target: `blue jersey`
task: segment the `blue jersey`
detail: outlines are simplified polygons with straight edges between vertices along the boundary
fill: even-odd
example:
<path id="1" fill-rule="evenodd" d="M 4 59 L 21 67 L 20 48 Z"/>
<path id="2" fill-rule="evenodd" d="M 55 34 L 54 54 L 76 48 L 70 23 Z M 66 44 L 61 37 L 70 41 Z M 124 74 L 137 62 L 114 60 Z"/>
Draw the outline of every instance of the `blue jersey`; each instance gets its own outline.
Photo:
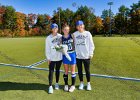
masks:
<path id="1" fill-rule="evenodd" d="M 63 61 L 62 59 L 63 63 L 63 64 L 67 64 L 71 65 L 76 64 L 76 55 L 74 46 L 74 42 L 73 37 L 69 34 L 67 38 L 66 39 L 63 35 L 62 38 L 62 44 L 64 44 L 68 46 L 68 51 L 67 51 L 70 57 L 71 57 L 71 61 L 68 60 L 64 54 L 63 57 Z"/>
<path id="2" fill-rule="evenodd" d="M 66 39 L 63 35 L 62 38 L 62 44 L 64 44 L 68 46 L 68 52 L 75 51 L 74 45 L 74 41 L 70 33 L 69 35 Z"/>

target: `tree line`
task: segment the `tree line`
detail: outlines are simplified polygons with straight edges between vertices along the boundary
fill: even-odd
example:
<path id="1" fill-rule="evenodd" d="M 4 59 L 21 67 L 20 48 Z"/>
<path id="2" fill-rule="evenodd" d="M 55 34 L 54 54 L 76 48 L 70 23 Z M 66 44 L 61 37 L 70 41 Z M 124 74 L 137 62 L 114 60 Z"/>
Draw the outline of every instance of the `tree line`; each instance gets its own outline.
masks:
<path id="1" fill-rule="evenodd" d="M 101 16 L 96 16 L 91 8 L 86 6 L 82 6 L 78 7 L 76 11 L 74 12 L 68 8 L 66 9 L 59 8 L 53 12 L 53 16 L 49 16 L 48 14 L 35 14 L 31 13 L 29 14 L 25 14 L 21 12 L 16 12 L 15 8 L 11 6 L 0 5 L 0 37 L 12 37 L 37 36 L 45 36 L 51 32 L 50 28 L 50 24 L 52 23 L 56 23 L 60 26 L 59 32 L 61 32 L 61 29 L 64 24 L 69 24 L 71 28 L 71 33 L 75 31 L 76 30 L 75 26 L 75 22 L 78 20 L 83 20 L 85 25 L 86 30 L 88 30 L 92 33 L 93 37 L 95 35 L 99 35 L 110 36 L 113 34 L 119 34 L 122 36 L 128 34 L 140 34 L 140 1 L 137 2 L 139 3 L 133 3 L 129 8 L 124 5 L 121 5 L 118 9 L 118 13 L 114 14 L 110 9 L 104 9 Z M 111 26 L 111 34 L 109 34 L 110 30 L 110 24 Z"/>

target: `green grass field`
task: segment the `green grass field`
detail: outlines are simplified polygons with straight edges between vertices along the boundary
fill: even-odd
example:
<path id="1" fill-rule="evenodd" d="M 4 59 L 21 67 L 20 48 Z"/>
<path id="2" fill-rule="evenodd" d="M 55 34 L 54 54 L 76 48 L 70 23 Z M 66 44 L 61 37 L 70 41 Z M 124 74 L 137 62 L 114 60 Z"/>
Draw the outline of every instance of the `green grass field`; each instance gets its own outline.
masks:
<path id="1" fill-rule="evenodd" d="M 140 100 L 140 82 L 128 81 L 119 80 L 103 78 L 91 77 L 92 91 L 88 91 L 84 90 L 81 91 L 77 89 L 72 93 L 66 92 L 63 91 L 63 87 L 64 81 L 63 83 L 62 72 L 60 78 L 60 82 L 61 90 L 54 90 L 54 94 L 47 94 L 48 84 L 48 72 L 44 71 L 40 71 L 25 69 L 21 69 L 9 67 L 0 66 L 0 100 Z M 91 62 L 91 73 L 98 74 L 105 74 L 109 75 L 129 77 L 140 78 L 140 37 L 126 37 L 128 38 L 122 37 L 93 37 L 96 48 L 94 57 Z M 45 42 L 45 38 L 39 37 L 32 38 L 0 38 L 0 63 L 13 63 L 17 64 L 28 65 L 39 61 L 45 59 L 44 50 Z M 37 67 L 47 68 L 49 66 L 45 63 Z M 79 81 L 78 76 L 76 82 L 76 86 L 78 89 Z M 86 80 L 84 78 L 85 82 L 86 84 Z M 69 85 L 71 82 L 69 80 Z M 63 69 L 63 66 L 60 68 Z"/>

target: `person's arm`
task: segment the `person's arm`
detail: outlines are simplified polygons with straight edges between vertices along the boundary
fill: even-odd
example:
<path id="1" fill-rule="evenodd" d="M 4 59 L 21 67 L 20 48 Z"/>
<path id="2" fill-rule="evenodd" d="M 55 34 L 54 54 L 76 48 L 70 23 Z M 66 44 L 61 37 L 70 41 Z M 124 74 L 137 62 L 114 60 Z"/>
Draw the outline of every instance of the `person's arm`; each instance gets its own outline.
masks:
<path id="1" fill-rule="evenodd" d="M 77 35 L 77 31 L 73 33 L 74 46 L 75 52 L 77 49 L 77 43 L 78 45 L 76 37 Z"/>
<path id="2" fill-rule="evenodd" d="M 75 50 L 75 41 L 74 34 L 75 33 L 71 34 L 72 38 L 73 38 L 74 44 L 73 45 Z"/>
<path id="3" fill-rule="evenodd" d="M 94 53 L 95 47 L 91 33 L 89 35 L 90 39 L 89 40 L 89 51 L 90 59 L 92 59 Z"/>
<path id="4" fill-rule="evenodd" d="M 62 45 L 62 35 L 59 39 L 59 41 L 58 45 Z"/>
<path id="5" fill-rule="evenodd" d="M 74 34 L 71 34 L 71 35 L 74 40 Z"/>
<path id="6" fill-rule="evenodd" d="M 48 38 L 46 38 L 45 45 L 45 55 L 48 61 L 48 64 L 50 64 L 50 57 L 51 59 L 50 54 L 50 49 L 51 51 L 49 40 L 48 42 Z"/>

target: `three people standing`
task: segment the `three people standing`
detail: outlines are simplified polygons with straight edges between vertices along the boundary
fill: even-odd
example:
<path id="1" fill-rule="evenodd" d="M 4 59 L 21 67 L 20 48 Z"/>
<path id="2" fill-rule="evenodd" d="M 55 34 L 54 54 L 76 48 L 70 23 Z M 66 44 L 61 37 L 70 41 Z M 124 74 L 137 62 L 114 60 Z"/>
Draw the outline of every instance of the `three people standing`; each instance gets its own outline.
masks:
<path id="1" fill-rule="evenodd" d="M 63 36 L 58 33 L 57 34 L 58 29 L 58 25 L 54 23 L 54 24 L 51 25 L 52 33 L 46 39 L 46 56 L 48 60 L 49 68 L 49 93 L 53 93 L 53 89 L 52 84 L 53 75 L 54 67 L 56 67 L 56 80 L 55 89 L 59 89 L 59 84 L 58 86 L 59 78 L 59 72 L 61 64 L 62 61 L 63 63 L 65 71 L 65 72 L 63 76 L 65 84 L 64 89 L 66 91 L 73 92 L 75 89 L 75 82 L 76 78 L 75 69 L 75 64 L 77 65 L 78 73 L 80 82 L 79 89 L 82 90 L 84 89 L 83 76 L 83 69 L 82 64 L 84 64 L 84 68 L 86 73 L 87 85 L 87 90 L 91 90 L 90 79 L 90 60 L 93 56 L 93 54 L 95 47 L 93 41 L 92 36 L 90 32 L 85 30 L 85 27 L 83 21 L 80 20 L 76 22 L 76 25 L 77 31 L 72 34 L 69 34 L 70 28 L 68 25 L 64 25 L 63 30 L 64 35 Z M 54 45 L 60 45 L 60 44 L 69 46 L 68 47 L 68 53 L 71 58 L 71 61 L 68 60 L 61 52 L 57 51 L 54 49 L 52 49 Z M 68 74 L 69 64 L 71 68 L 71 80 L 72 80 L 70 88 L 68 86 Z"/>

